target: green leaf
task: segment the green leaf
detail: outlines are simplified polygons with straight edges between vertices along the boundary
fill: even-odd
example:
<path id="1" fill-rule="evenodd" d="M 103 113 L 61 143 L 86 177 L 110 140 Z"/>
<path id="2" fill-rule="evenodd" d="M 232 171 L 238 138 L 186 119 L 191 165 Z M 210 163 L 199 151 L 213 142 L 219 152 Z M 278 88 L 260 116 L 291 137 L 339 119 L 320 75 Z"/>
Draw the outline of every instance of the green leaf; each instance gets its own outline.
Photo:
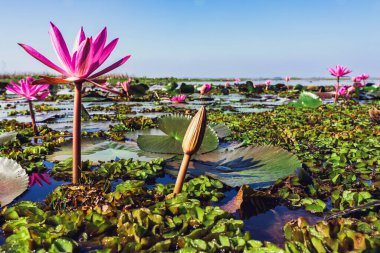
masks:
<path id="1" fill-rule="evenodd" d="M 322 105 L 323 103 L 321 99 L 316 94 L 309 92 L 302 92 L 300 95 L 298 100 L 290 102 L 289 105 L 299 108 L 301 107 L 312 108 L 316 108 Z"/>
<path id="2" fill-rule="evenodd" d="M 139 135 L 137 142 L 140 149 L 145 151 L 158 153 L 177 154 L 182 154 L 182 142 L 188 126 L 192 118 L 183 116 L 176 115 L 174 116 L 165 116 L 159 119 L 158 124 L 158 128 L 167 135 Z M 202 153 L 209 152 L 216 149 L 219 143 L 218 137 L 213 129 L 209 126 L 207 126 L 204 138 L 202 144 L 198 153 Z"/>
<path id="3" fill-rule="evenodd" d="M 249 185 L 255 188 L 260 187 L 268 186 L 280 178 L 293 174 L 297 168 L 301 167 L 300 161 L 291 153 L 279 147 L 269 146 L 249 146 L 235 149 L 231 151 L 226 151 L 218 150 L 205 154 L 199 155 L 189 163 L 188 173 L 194 176 L 198 176 L 203 174 L 215 178 L 232 187 L 236 187 L 245 184 Z M 166 171 L 176 174 L 180 165 L 180 160 L 166 161 Z"/>

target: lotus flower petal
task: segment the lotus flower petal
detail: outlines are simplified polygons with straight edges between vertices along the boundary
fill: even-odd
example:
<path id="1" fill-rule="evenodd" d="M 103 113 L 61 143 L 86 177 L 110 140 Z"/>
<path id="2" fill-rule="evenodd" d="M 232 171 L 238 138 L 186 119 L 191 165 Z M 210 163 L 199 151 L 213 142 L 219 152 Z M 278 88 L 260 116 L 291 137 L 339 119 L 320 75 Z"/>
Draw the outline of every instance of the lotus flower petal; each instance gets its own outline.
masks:
<path id="1" fill-rule="evenodd" d="M 14 199 L 25 191 L 28 187 L 28 183 L 29 181 L 28 176 L 23 168 L 15 161 L 11 159 L 5 158 L 0 158 L 0 206 L 2 207 L 11 203 Z"/>

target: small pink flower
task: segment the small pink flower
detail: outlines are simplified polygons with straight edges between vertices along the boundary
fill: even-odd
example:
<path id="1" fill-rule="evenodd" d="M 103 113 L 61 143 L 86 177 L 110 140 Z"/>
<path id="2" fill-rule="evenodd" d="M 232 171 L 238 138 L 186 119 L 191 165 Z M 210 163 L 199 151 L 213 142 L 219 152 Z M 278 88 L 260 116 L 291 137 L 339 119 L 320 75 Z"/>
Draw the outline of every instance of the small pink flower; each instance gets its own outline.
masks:
<path id="1" fill-rule="evenodd" d="M 129 81 L 119 82 L 117 84 L 120 88 L 121 86 L 123 90 L 128 94 L 130 87 L 131 82 L 132 84 L 132 79 L 130 78 L 127 80 Z"/>
<path id="2" fill-rule="evenodd" d="M 231 85 L 228 81 L 226 84 L 225 82 L 225 87 L 230 87 Z"/>
<path id="3" fill-rule="evenodd" d="M 211 89 L 212 88 L 211 84 L 205 83 L 207 84 L 205 84 L 199 88 L 197 89 L 199 90 L 201 95 L 207 94 Z"/>
<path id="4" fill-rule="evenodd" d="M 288 82 L 292 79 L 288 76 L 287 76 L 284 78 L 285 82 Z"/>
<path id="5" fill-rule="evenodd" d="M 268 86 L 272 83 L 270 82 L 272 81 L 268 80 L 266 82 L 265 80 L 265 85 Z"/>
<path id="6" fill-rule="evenodd" d="M 179 96 L 175 96 L 170 99 L 173 103 L 181 103 L 185 102 L 186 97 L 185 95 L 181 95 Z"/>
<path id="7" fill-rule="evenodd" d="M 235 80 L 235 83 L 237 83 L 241 82 L 241 79 L 239 78 L 235 78 L 234 82 Z"/>
<path id="8" fill-rule="evenodd" d="M 369 74 L 363 73 L 361 76 L 360 74 L 361 80 L 367 80 L 369 78 Z"/>
<path id="9" fill-rule="evenodd" d="M 355 83 L 360 83 L 362 80 L 362 76 L 360 75 L 361 76 L 352 77 L 351 80 Z"/>
<path id="10" fill-rule="evenodd" d="M 28 76 L 27 75 L 26 79 L 22 79 L 17 83 L 12 82 L 6 86 L 6 89 L 11 92 L 15 94 L 17 94 L 23 97 L 28 100 L 42 100 L 46 98 L 49 94 L 49 89 L 48 91 L 49 84 L 35 85 L 31 85 L 34 80 L 32 77 Z"/>
<path id="11" fill-rule="evenodd" d="M 344 96 L 348 94 L 347 92 L 349 87 L 348 85 L 343 85 L 345 86 L 340 87 L 338 91 L 338 95 L 340 96 Z"/>
<path id="12" fill-rule="evenodd" d="M 350 71 L 352 70 L 348 70 L 347 67 L 338 65 L 334 68 L 330 68 L 329 71 L 331 75 L 338 77 L 342 77 L 352 72 Z"/>

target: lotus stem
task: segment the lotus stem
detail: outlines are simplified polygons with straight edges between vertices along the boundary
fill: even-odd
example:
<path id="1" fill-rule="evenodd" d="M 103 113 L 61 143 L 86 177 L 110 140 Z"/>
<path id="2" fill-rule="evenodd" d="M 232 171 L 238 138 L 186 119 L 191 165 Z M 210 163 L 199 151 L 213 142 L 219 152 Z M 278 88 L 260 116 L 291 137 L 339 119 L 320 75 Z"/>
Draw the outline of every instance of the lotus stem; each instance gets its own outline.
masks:
<path id="1" fill-rule="evenodd" d="M 32 122 L 33 131 L 35 136 L 39 135 L 38 134 L 38 131 L 35 119 L 35 114 L 33 108 L 32 101 L 30 100 L 28 100 L 30 114 Z"/>
<path id="2" fill-rule="evenodd" d="M 179 172 L 177 178 L 173 193 L 176 194 L 180 193 L 184 182 L 191 155 L 196 153 L 199 149 L 202 143 L 203 139 L 206 129 L 206 124 L 207 118 L 205 106 L 202 106 L 201 108 L 193 118 L 190 123 L 188 127 L 182 143 L 182 147 L 184 155 Z"/>
<path id="3" fill-rule="evenodd" d="M 339 85 L 340 79 L 341 78 L 337 77 L 337 82 L 335 96 L 334 103 L 337 103 L 338 99 Z"/>
<path id="4" fill-rule="evenodd" d="M 77 82 L 75 83 L 74 104 L 73 129 L 73 153 L 72 176 L 72 184 L 76 184 L 80 181 L 81 151 L 81 100 L 82 82 Z"/>

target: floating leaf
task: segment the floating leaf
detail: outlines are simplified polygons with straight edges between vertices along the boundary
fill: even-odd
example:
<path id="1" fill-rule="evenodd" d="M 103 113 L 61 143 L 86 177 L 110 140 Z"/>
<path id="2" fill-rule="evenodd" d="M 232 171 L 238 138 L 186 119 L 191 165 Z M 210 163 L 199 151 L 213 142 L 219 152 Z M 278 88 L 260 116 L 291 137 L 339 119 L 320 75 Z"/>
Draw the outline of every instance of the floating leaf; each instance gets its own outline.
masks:
<path id="1" fill-rule="evenodd" d="M 132 142 L 125 142 L 127 143 L 119 142 L 108 141 L 101 139 L 83 139 L 82 142 L 82 161 L 88 160 L 94 162 L 115 160 L 116 158 L 123 159 L 129 159 L 131 158 L 142 161 L 150 161 L 158 157 L 157 155 L 149 153 L 143 152 L 137 147 L 136 143 Z M 54 161 L 62 161 L 68 158 L 72 157 L 72 142 L 70 141 L 57 148 L 57 151 L 52 154 L 47 156 L 47 160 Z M 172 156 L 167 156 L 164 158 L 168 158 Z"/>
<path id="2" fill-rule="evenodd" d="M 211 126 L 216 133 L 218 137 L 219 138 L 221 139 L 227 137 L 231 135 L 231 131 L 225 124 L 219 123 L 210 123 L 209 125 Z"/>
<path id="3" fill-rule="evenodd" d="M 174 116 L 165 116 L 159 119 L 158 124 L 158 128 L 167 135 L 139 135 L 137 142 L 140 149 L 145 151 L 158 153 L 179 154 L 183 154 L 182 147 L 182 141 L 186 132 L 188 126 L 192 118 L 183 116 L 176 115 Z M 203 142 L 198 153 L 202 153 L 209 152 L 216 149 L 219 143 L 218 137 L 213 129 L 209 125 L 206 130 Z"/>
<path id="4" fill-rule="evenodd" d="M 195 91 L 194 85 L 188 85 L 184 83 L 182 83 L 179 89 L 180 93 L 187 94 L 193 94 Z"/>
<path id="5" fill-rule="evenodd" d="M 28 176 L 23 168 L 15 161 L 11 159 L 5 158 L 0 158 L 0 206 L 4 206 L 10 203 L 18 196 L 24 192 L 28 187 L 28 183 L 29 181 Z"/>
<path id="6" fill-rule="evenodd" d="M 167 92 L 174 91 L 178 86 L 178 84 L 176 82 L 173 82 L 169 83 L 161 89 L 164 91 L 169 91 Z"/>
<path id="7" fill-rule="evenodd" d="M 322 105 L 323 103 L 319 96 L 316 95 L 316 94 L 309 92 L 302 92 L 300 95 L 298 100 L 290 102 L 289 105 L 296 107 L 299 107 L 316 108 Z"/>
<path id="8" fill-rule="evenodd" d="M 294 173 L 301 165 L 300 161 L 291 153 L 279 147 L 269 146 L 250 146 L 236 149 L 229 151 L 224 151 L 218 150 L 205 154 L 200 155 L 189 164 L 188 173 L 194 176 L 198 176 L 204 174 L 217 179 L 232 187 L 236 187 L 245 184 L 249 185 L 255 188 L 268 186 L 278 179 Z M 166 162 L 166 169 L 170 172 L 177 173 L 181 161 L 175 160 Z"/>
<path id="9" fill-rule="evenodd" d="M 128 91 L 128 92 L 130 95 L 141 96 L 145 95 L 146 91 L 150 88 L 147 85 L 143 84 L 140 83 L 140 84 L 131 85 Z"/>

